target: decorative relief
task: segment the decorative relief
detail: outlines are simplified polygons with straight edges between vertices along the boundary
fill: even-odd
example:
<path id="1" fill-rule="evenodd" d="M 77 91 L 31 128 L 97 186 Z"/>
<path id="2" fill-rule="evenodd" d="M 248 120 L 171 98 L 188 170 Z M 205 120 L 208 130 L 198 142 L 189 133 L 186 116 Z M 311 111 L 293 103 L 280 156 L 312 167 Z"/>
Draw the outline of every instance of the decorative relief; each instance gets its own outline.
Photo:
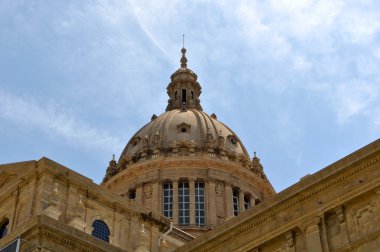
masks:
<path id="1" fill-rule="evenodd" d="M 145 185 L 144 190 L 144 195 L 145 199 L 149 199 L 151 198 L 153 189 L 152 188 L 150 184 L 146 184 L 148 185 Z"/>
<path id="2" fill-rule="evenodd" d="M 286 242 L 286 247 L 289 248 L 293 248 L 294 246 L 294 240 L 293 233 L 290 231 L 285 234 Z"/>
<path id="3" fill-rule="evenodd" d="M 353 231 L 355 235 L 360 236 L 374 231 L 379 228 L 377 224 L 378 216 L 374 213 L 376 212 L 375 210 L 376 206 L 374 200 L 370 200 L 366 202 L 365 203 L 358 206 L 352 210 L 350 215 L 351 217 L 351 222 L 353 227 Z"/>
<path id="4" fill-rule="evenodd" d="M 222 183 L 218 182 L 217 184 L 216 182 L 215 190 L 216 194 L 218 197 L 222 197 L 224 192 L 224 187 Z"/>

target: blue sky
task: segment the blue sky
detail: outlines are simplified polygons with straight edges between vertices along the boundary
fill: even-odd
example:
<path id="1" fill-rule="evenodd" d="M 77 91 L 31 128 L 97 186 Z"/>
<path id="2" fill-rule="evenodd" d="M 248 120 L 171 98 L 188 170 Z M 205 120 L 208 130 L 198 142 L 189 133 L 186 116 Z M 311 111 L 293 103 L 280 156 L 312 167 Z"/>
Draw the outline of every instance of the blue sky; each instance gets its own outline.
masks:
<path id="1" fill-rule="evenodd" d="M 378 138 L 380 125 L 380 5 L 378 1 L 294 0 L 253 1 L 73 1 L 39 1 L 1 0 L 0 8 L 0 163 L 34 160 L 46 156 L 100 183 L 112 154 L 119 155 L 132 135 L 150 120 L 151 115 L 164 113 L 168 98 L 165 90 L 171 75 L 179 66 L 182 33 L 186 34 L 188 66 L 198 74 L 203 90 L 201 102 L 205 112 L 214 113 L 237 133 L 251 155 L 256 151 L 262 162 L 266 173 L 276 190 L 280 191 L 298 181 L 300 177 L 317 171 Z"/>

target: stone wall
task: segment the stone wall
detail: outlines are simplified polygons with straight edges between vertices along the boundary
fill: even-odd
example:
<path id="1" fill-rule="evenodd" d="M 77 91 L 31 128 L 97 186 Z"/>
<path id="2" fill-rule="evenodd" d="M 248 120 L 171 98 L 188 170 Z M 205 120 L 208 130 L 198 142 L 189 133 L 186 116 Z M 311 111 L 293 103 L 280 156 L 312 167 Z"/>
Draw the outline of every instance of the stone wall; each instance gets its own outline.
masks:
<path id="1" fill-rule="evenodd" d="M 160 236 L 169 228 L 170 220 L 164 218 L 148 209 L 111 192 L 96 184 L 87 178 L 46 158 L 40 159 L 42 160 L 4 165 L 0 167 L 0 179 L 9 181 L 2 183 L 0 194 L 0 221 L 7 218 L 10 222 L 8 226 L 8 235 L 0 240 L 0 248 L 19 234 L 25 240 L 24 247 L 32 246 L 42 243 L 48 247 L 58 247 L 64 251 L 80 251 L 79 247 L 94 247 L 93 243 L 107 243 L 91 236 L 93 229 L 92 225 L 95 220 L 102 220 L 109 228 L 109 249 L 96 251 L 159 251 L 158 241 Z M 188 241 L 192 237 L 177 229 L 174 233 L 170 234 L 166 240 L 167 247 L 165 251 L 170 251 Z M 76 246 L 75 236 L 69 236 L 73 232 L 79 232 L 86 237 L 83 242 L 87 245 Z M 30 224 L 30 228 L 36 231 L 25 230 L 25 224 L 36 218 L 34 225 Z M 49 232 L 40 230 L 44 223 L 49 223 Z M 64 234 L 59 230 L 63 227 L 67 229 L 69 234 Z M 45 237 L 60 237 L 64 238 L 51 239 Z M 65 241 L 57 243 L 60 239 Z"/>
<path id="2" fill-rule="evenodd" d="M 178 252 L 185 251 L 246 251 L 263 252 L 302 251 L 315 252 L 338 251 L 380 251 L 380 139 L 340 160 L 320 171 L 304 178 L 298 183 L 279 193 L 273 197 L 212 231 L 177 249 Z"/>

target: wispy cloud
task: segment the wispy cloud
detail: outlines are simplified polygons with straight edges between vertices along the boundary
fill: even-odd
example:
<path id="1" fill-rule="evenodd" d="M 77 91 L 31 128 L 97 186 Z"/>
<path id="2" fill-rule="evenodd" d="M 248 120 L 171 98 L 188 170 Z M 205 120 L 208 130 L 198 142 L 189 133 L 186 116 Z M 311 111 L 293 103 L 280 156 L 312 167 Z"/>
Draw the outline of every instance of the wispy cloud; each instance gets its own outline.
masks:
<path id="1" fill-rule="evenodd" d="M 78 145 L 94 149 L 99 149 L 111 151 L 121 147 L 123 143 L 117 138 L 112 136 L 107 132 L 102 131 L 90 126 L 84 122 L 78 120 L 53 103 L 41 104 L 30 98 L 16 96 L 7 92 L 0 90 L 0 117 L 28 127 L 33 127 L 39 129 L 47 134 L 66 139 L 68 142 Z"/>
<path id="2" fill-rule="evenodd" d="M 351 119 L 356 116 L 361 115 L 367 116 L 373 118 L 380 118 L 380 105 L 376 102 L 379 100 L 380 90 L 380 86 L 373 83 L 368 83 L 364 81 L 358 80 L 354 80 L 347 83 L 339 85 L 329 92 L 331 99 L 340 122 L 344 122 Z M 380 122 L 377 120 L 372 121 L 377 124 Z"/>

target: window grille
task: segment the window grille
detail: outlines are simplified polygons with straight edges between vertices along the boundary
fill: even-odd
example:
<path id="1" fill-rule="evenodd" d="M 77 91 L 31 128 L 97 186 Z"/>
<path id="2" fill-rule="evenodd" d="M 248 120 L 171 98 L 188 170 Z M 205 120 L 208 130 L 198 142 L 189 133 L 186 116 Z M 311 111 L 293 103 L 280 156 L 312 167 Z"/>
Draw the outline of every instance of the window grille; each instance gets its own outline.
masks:
<path id="1" fill-rule="evenodd" d="M 108 227 L 106 223 L 100 220 L 95 220 L 92 225 L 93 228 L 92 235 L 93 236 L 107 242 L 109 242 L 109 238 L 110 232 Z"/>
<path id="2" fill-rule="evenodd" d="M 239 191 L 238 189 L 234 189 L 233 192 L 233 212 L 234 216 L 237 216 L 238 215 L 240 211 L 239 206 Z"/>
<path id="3" fill-rule="evenodd" d="M 190 223 L 190 204 L 189 187 L 189 183 L 187 182 L 179 182 L 178 189 L 178 216 L 179 220 L 178 221 L 179 225 L 189 225 Z"/>
<path id="4" fill-rule="evenodd" d="M 204 183 L 202 182 L 196 182 L 195 185 L 195 224 L 198 226 L 204 226 L 205 224 L 205 198 Z"/>
<path id="5" fill-rule="evenodd" d="M 172 183 L 165 183 L 163 186 L 163 214 L 165 217 L 172 218 L 173 216 L 173 188 Z"/>

